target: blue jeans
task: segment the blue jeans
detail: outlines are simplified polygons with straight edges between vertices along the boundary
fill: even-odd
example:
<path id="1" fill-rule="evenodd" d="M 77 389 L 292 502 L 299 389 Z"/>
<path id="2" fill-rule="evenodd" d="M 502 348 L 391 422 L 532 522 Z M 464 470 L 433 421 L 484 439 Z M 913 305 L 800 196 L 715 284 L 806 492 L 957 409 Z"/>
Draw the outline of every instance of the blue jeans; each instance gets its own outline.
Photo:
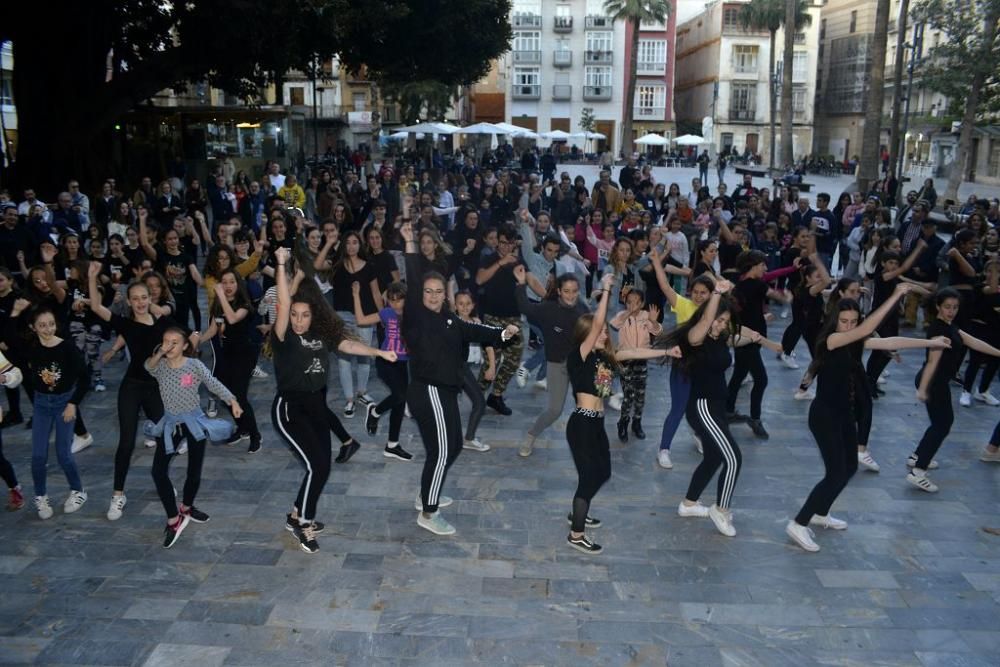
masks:
<path id="1" fill-rule="evenodd" d="M 689 379 L 680 369 L 677 365 L 672 365 L 670 375 L 670 386 L 671 408 L 667 416 L 662 430 L 660 446 L 661 450 L 669 450 L 674 436 L 685 414 L 691 391 L 691 384 Z"/>
<path id="2" fill-rule="evenodd" d="M 42 392 L 35 392 L 32 425 L 32 475 L 36 496 L 47 496 L 46 481 L 46 470 L 48 458 L 50 433 L 55 429 L 55 444 L 58 461 L 65 474 L 71 490 L 83 491 L 80 475 L 71 451 L 74 421 L 65 422 L 62 415 L 72 395 L 72 391 L 61 394 L 46 394 Z"/>
<path id="3" fill-rule="evenodd" d="M 535 333 L 539 344 L 539 348 L 533 352 L 531 356 L 523 363 L 524 367 L 530 371 L 539 368 L 536 378 L 537 381 L 543 381 L 546 377 L 545 348 L 541 329 L 528 322 L 529 329 Z"/>
<path id="4" fill-rule="evenodd" d="M 371 363 L 371 357 L 349 355 L 337 352 L 336 356 L 338 361 L 338 369 L 340 381 L 345 400 L 353 401 L 356 395 L 367 392 Z M 337 311 L 338 316 L 348 325 L 349 329 L 353 329 L 362 344 L 370 346 L 372 342 L 374 327 L 370 326 L 364 327 L 357 326 L 354 314 L 344 311 Z M 352 370 L 356 375 L 356 386 L 352 375 Z"/>

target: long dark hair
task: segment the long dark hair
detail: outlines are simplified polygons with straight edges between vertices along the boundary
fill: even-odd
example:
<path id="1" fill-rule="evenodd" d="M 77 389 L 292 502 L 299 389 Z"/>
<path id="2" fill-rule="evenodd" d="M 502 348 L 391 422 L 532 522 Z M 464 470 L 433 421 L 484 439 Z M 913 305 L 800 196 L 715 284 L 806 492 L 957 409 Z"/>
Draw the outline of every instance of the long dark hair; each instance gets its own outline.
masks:
<path id="1" fill-rule="evenodd" d="M 840 313 L 850 311 L 858 312 L 858 327 L 865 318 L 860 305 L 855 299 L 843 298 L 838 300 L 833 308 L 829 308 L 827 316 L 817 336 L 814 349 L 815 353 L 807 371 L 808 376 L 815 377 L 822 366 L 831 354 L 827 347 L 827 341 L 830 335 L 836 332 Z M 863 349 L 864 339 L 855 342 L 852 346 L 857 346 L 859 350 Z M 861 355 L 859 353 L 857 357 L 860 362 Z"/>
<path id="2" fill-rule="evenodd" d="M 574 326 L 572 333 L 572 343 L 573 347 L 578 349 L 586 339 L 590 332 L 593 325 L 594 313 L 585 313 L 578 318 Z M 620 364 L 615 357 L 615 352 L 609 330 L 607 320 L 604 325 L 607 340 L 603 349 L 594 348 L 593 352 L 600 356 L 603 361 L 614 370 L 620 370 Z M 601 298 L 607 298 L 606 294 Z"/>
<path id="3" fill-rule="evenodd" d="M 576 282 L 579 286 L 579 280 L 575 274 L 567 273 L 558 277 L 550 286 L 544 298 L 547 301 L 557 301 L 559 298 L 559 291 L 567 282 Z"/>
<path id="4" fill-rule="evenodd" d="M 317 284 L 312 280 L 302 280 L 292 298 L 292 304 L 299 303 L 307 305 L 310 309 L 312 318 L 309 331 L 311 335 L 319 337 L 329 348 L 336 348 L 343 340 L 357 340 L 356 335 L 334 311 L 324 297 Z"/>
<path id="5" fill-rule="evenodd" d="M 704 316 L 711 300 L 700 305 L 693 315 L 684 323 L 668 331 L 662 332 L 654 341 L 653 346 L 663 349 L 668 349 L 676 346 L 681 349 L 681 358 L 673 361 L 689 376 L 691 367 L 699 353 L 699 346 L 692 345 L 688 337 L 689 333 L 693 327 L 699 323 Z M 727 312 L 731 313 L 730 330 L 724 333 L 724 337 L 730 335 L 733 329 L 732 302 L 725 296 L 721 296 L 715 315 L 715 320 Z"/>
<path id="6" fill-rule="evenodd" d="M 238 272 L 233 267 L 222 271 L 218 278 L 220 283 L 225 276 L 230 275 L 234 277 L 237 287 L 236 293 L 230 305 L 235 310 L 242 308 L 246 308 L 249 312 L 253 312 L 252 303 L 247 290 L 245 282 Z M 211 312 L 211 317 L 222 317 L 223 311 L 220 298 L 216 298 L 212 303 Z"/>

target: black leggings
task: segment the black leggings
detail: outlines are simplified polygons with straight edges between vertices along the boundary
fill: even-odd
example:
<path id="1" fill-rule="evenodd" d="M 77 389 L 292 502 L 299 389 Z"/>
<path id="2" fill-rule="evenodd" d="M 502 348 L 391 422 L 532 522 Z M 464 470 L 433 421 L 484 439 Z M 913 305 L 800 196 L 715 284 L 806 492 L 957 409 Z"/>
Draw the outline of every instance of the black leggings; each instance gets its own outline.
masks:
<path id="1" fill-rule="evenodd" d="M 768 382 L 768 376 L 761 357 L 761 345 L 752 343 L 735 349 L 734 357 L 735 361 L 733 373 L 728 386 L 728 396 L 725 409 L 729 412 L 735 412 L 736 400 L 743 381 L 749 372 L 753 380 L 753 385 L 750 395 L 750 418 L 759 420 L 761 416 L 763 398 Z"/>
<path id="2" fill-rule="evenodd" d="M 479 424 L 485 412 L 486 404 L 484 393 L 471 369 L 465 364 L 463 374 L 463 385 L 462 389 L 471 402 L 471 409 L 465 435 L 465 440 L 471 440 L 475 439 Z"/>
<path id="3" fill-rule="evenodd" d="M 179 424 L 172 435 L 175 446 L 182 438 L 186 438 L 188 443 L 188 455 L 187 470 L 182 499 L 183 504 L 188 507 L 193 506 L 200 484 L 206 444 L 206 439 L 196 441 L 185 424 Z M 174 488 L 169 477 L 169 464 L 178 453 L 166 454 L 164 436 L 157 439 L 157 445 L 151 469 L 151 474 L 159 497 L 169 519 L 176 517 L 178 513 Z"/>
<path id="4" fill-rule="evenodd" d="M 402 421 L 405 415 L 406 393 L 408 382 L 408 362 L 404 360 L 390 362 L 380 358 L 376 358 L 376 369 L 377 375 L 390 390 L 390 394 L 386 397 L 374 408 L 380 416 L 390 412 L 388 443 L 398 443 Z"/>
<path id="5" fill-rule="evenodd" d="M 252 405 L 248 399 L 249 386 L 253 369 L 257 362 L 259 348 L 252 345 L 222 346 L 221 357 L 216 365 L 215 372 L 217 379 L 225 385 L 235 396 L 243 412 L 240 418 L 234 419 L 237 429 L 237 433 L 249 434 L 252 441 L 259 442 L 261 437 Z"/>
<path id="6" fill-rule="evenodd" d="M 317 504 L 330 474 L 331 460 L 330 428 L 327 420 L 317 417 L 327 409 L 322 392 L 309 393 L 289 393 L 276 396 L 272 404 L 271 415 L 274 428 L 288 444 L 296 457 L 304 465 L 306 472 L 300 485 L 294 504 L 300 523 L 309 523 L 315 519 Z"/>
<path id="7" fill-rule="evenodd" d="M 603 415 L 589 411 L 584 412 L 577 409 L 569 417 L 566 429 L 566 436 L 578 474 L 578 484 L 574 495 L 572 509 L 572 532 L 582 533 L 585 529 L 585 522 L 592 499 L 611 476 L 611 467 L 609 443 L 605 428 Z"/>
<path id="8" fill-rule="evenodd" d="M 814 401 L 811 405 L 809 415 L 809 427 L 817 443 L 825 468 L 825 476 L 813 488 L 795 519 L 800 526 L 808 526 L 810 519 L 815 515 L 827 516 L 832 505 L 857 470 L 858 466 L 856 445 L 859 439 L 856 430 L 857 417 L 837 414 L 821 403 Z"/>
<path id="9" fill-rule="evenodd" d="M 793 307 L 792 312 L 792 320 L 783 333 L 781 342 L 784 354 L 789 355 L 793 352 L 802 334 L 802 324 L 799 317 L 796 314 L 797 309 Z"/>
<path id="10" fill-rule="evenodd" d="M 950 432 L 954 419 L 954 414 L 949 383 L 952 378 L 943 378 L 939 382 L 932 381 L 928 389 L 928 399 L 925 404 L 926 409 L 930 423 L 918 445 L 915 454 L 917 461 L 915 467 L 926 471 L 937 452 Z M 917 374 L 916 383 L 919 388 L 921 374 Z"/>
<path id="11" fill-rule="evenodd" d="M 989 441 L 989 444 L 996 447 L 1000 447 L 1000 422 L 998 422 Z"/>
<path id="12" fill-rule="evenodd" d="M 164 410 L 158 385 L 155 380 L 145 381 L 126 377 L 122 379 L 117 398 L 117 406 L 119 425 L 119 439 L 114 462 L 114 491 L 124 491 L 127 474 L 128 474 L 138 432 L 140 407 L 146 418 L 157 423 L 163 416 Z"/>
<path id="13" fill-rule="evenodd" d="M 985 393 L 989 391 L 990 386 L 1000 367 L 1000 358 L 989 355 L 985 355 L 976 351 L 972 350 L 969 357 L 969 361 L 964 375 L 963 388 L 965 392 L 972 392 L 976 376 L 981 368 L 984 368 L 978 387 L 978 393 Z M 985 341 L 995 347 L 1000 344 L 1000 331 L 982 322 L 974 320 L 969 322 L 967 331 L 973 336 Z"/>
<path id="14" fill-rule="evenodd" d="M 697 501 L 715 473 L 721 467 L 718 483 L 716 505 L 723 510 L 729 508 L 741 467 L 742 459 L 740 448 L 729 431 L 723 401 L 691 398 L 688 403 L 686 415 L 689 424 L 703 444 L 704 455 L 702 461 L 694 472 L 685 497 L 692 502 Z"/>
<path id="15" fill-rule="evenodd" d="M 17 478 L 13 466 L 5 457 L 3 451 L 2 435 L 0 435 L 0 476 L 7 485 L 9 489 L 13 489 L 18 486 Z"/>
<path id="16" fill-rule="evenodd" d="M 458 407 L 458 394 L 454 389 L 443 388 L 413 380 L 408 386 L 407 401 L 411 412 L 416 420 L 426 453 L 421 479 L 421 498 L 425 514 L 437 512 L 440 494 L 448 472 L 463 448 L 460 413 Z"/>
<path id="17" fill-rule="evenodd" d="M 21 407 L 20 396 L 20 389 L 5 388 L 8 405 L 8 409 L 7 416 L 11 416 L 18 417 L 22 416 L 20 405 Z"/>

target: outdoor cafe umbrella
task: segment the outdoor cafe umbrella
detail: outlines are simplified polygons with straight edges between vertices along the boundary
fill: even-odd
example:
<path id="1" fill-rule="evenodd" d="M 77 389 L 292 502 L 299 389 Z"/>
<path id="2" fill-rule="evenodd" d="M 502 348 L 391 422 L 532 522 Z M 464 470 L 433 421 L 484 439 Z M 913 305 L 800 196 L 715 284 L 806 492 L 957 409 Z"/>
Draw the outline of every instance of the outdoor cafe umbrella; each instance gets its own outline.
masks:
<path id="1" fill-rule="evenodd" d="M 674 139 L 674 143 L 681 146 L 696 146 L 709 143 L 707 140 L 700 136 L 687 134 L 688 135 L 683 135 Z"/>
<path id="2" fill-rule="evenodd" d="M 635 144 L 654 146 L 666 146 L 669 144 L 669 140 L 665 137 L 654 133 L 649 133 L 635 140 Z"/>

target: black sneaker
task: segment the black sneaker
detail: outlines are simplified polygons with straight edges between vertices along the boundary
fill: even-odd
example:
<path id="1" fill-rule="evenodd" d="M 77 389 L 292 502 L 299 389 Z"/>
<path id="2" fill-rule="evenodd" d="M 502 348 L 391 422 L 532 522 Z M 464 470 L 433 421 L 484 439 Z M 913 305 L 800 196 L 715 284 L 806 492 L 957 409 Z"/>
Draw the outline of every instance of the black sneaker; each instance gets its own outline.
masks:
<path id="1" fill-rule="evenodd" d="M 414 457 L 400 446 L 398 444 L 390 448 L 387 444 L 383 452 L 383 456 L 387 458 L 393 458 L 405 461 L 411 460 Z"/>
<path id="2" fill-rule="evenodd" d="M 291 512 L 286 515 L 286 522 L 285 527 L 287 531 L 294 533 L 300 526 L 299 522 L 297 518 L 293 518 Z M 314 533 L 321 533 L 325 528 L 325 524 L 318 521 L 313 521 L 312 524 Z"/>
<path id="3" fill-rule="evenodd" d="M 353 455 L 357 452 L 360 447 L 360 444 L 353 440 L 349 443 L 341 446 L 338 455 L 335 459 L 336 463 L 340 464 L 348 462 Z"/>
<path id="4" fill-rule="evenodd" d="M 769 435 L 762 423 L 760 419 L 748 419 L 747 423 L 756 437 L 762 439 L 769 439 Z"/>
<path id="5" fill-rule="evenodd" d="M 367 405 L 365 425 L 367 432 L 371 435 L 375 435 L 378 429 L 379 417 L 375 413 L 376 404 L 370 403 Z"/>
<path id="6" fill-rule="evenodd" d="M 22 414 L 18 412 L 11 412 L 4 416 L 3 420 L 0 424 L 0 429 L 5 428 L 23 423 L 24 421 Z"/>
<path id="7" fill-rule="evenodd" d="M 250 436 L 249 433 L 242 433 L 236 432 L 226 441 L 226 445 L 235 445 L 241 443 L 241 442 L 250 440 Z"/>
<path id="8" fill-rule="evenodd" d="M 168 523 L 165 527 L 164 534 L 163 547 L 169 549 L 174 545 L 190 521 L 190 516 L 181 513 L 179 521 L 172 525 Z"/>
<path id="9" fill-rule="evenodd" d="M 585 520 L 585 528 L 599 528 L 602 524 L 601 520 L 588 516 L 587 516 Z M 570 525 L 572 525 L 572 514 L 567 514 L 567 520 Z"/>
<path id="10" fill-rule="evenodd" d="M 304 526 L 298 526 L 293 532 L 298 539 L 302 550 L 308 553 L 314 553 L 319 550 L 319 546 L 315 536 L 317 531 L 312 523 Z"/>
<path id="11" fill-rule="evenodd" d="M 262 441 L 258 439 L 257 440 L 251 439 L 251 442 L 247 450 L 249 454 L 253 454 L 259 452 L 262 447 Z"/>
<path id="12" fill-rule="evenodd" d="M 182 512 L 192 520 L 197 523 L 205 523 L 209 521 L 210 517 L 206 513 L 193 506 Z"/>
<path id="13" fill-rule="evenodd" d="M 574 538 L 571 533 L 567 538 L 567 541 L 570 546 L 585 553 L 592 554 L 598 554 L 603 551 L 603 547 L 593 542 L 585 535 Z"/>
<path id="14" fill-rule="evenodd" d="M 512 414 L 512 410 L 505 404 L 503 397 L 492 393 L 486 400 L 486 405 L 494 410 L 498 413 L 505 416 L 509 416 Z"/>

